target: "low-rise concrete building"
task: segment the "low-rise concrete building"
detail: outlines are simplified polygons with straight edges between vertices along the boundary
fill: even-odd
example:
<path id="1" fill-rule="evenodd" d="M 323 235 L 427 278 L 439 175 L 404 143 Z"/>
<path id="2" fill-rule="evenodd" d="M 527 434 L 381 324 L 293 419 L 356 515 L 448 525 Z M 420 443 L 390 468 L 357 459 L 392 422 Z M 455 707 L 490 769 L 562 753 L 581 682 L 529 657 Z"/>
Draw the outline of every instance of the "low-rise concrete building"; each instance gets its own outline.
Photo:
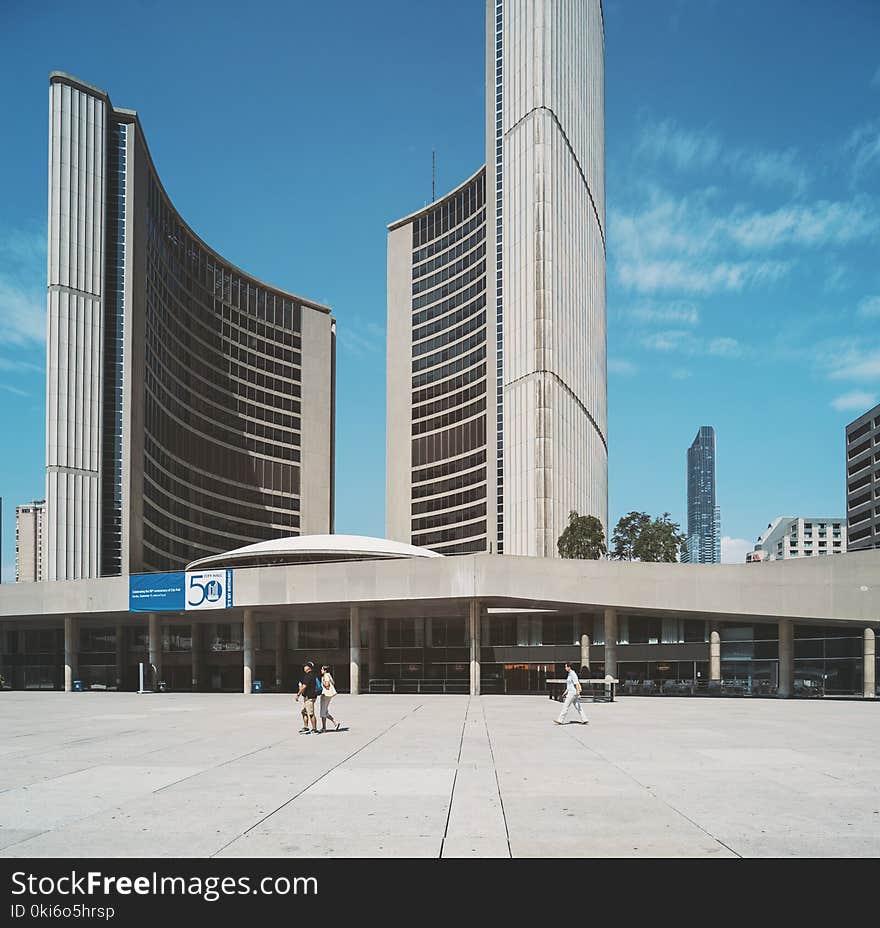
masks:
<path id="1" fill-rule="evenodd" d="M 305 659 L 331 664 L 340 688 L 354 692 L 545 692 L 545 679 L 558 675 L 565 660 L 587 668 L 591 677 L 619 677 L 623 692 L 706 692 L 792 695 L 820 693 L 873 696 L 876 690 L 875 632 L 880 622 L 880 552 L 870 551 L 841 557 L 782 560 L 757 569 L 746 565 L 694 565 L 562 560 L 484 554 L 441 557 L 394 542 L 324 536 L 295 538 L 256 553 L 238 550 L 195 565 L 187 572 L 6 586 L 0 589 L 0 671 L 15 688 L 73 688 L 75 684 L 137 689 L 139 663 L 154 667 L 151 680 L 173 690 L 290 691 Z"/>

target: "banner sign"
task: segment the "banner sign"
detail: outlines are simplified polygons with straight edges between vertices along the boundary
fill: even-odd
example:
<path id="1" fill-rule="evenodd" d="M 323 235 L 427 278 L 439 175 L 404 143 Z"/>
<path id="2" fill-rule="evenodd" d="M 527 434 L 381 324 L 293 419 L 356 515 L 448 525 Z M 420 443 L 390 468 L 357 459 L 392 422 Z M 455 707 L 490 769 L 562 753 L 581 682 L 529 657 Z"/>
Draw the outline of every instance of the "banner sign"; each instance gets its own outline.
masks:
<path id="1" fill-rule="evenodd" d="M 200 610 L 230 608 L 232 604 L 233 578 L 232 568 L 215 570 L 131 575 L 129 587 L 129 611 L 134 612 L 148 612 Z"/>
<path id="2" fill-rule="evenodd" d="M 228 608 L 232 606 L 232 577 L 233 571 L 229 569 L 215 569 L 213 570 L 186 572 L 186 610 L 200 610 L 207 609 Z"/>

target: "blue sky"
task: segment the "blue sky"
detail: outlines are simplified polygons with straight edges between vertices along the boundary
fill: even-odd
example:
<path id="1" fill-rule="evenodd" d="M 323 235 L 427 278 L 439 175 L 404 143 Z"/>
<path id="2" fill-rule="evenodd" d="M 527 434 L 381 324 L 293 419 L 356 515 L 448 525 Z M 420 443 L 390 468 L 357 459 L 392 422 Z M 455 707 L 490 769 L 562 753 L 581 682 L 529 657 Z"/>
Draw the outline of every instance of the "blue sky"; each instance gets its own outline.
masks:
<path id="1" fill-rule="evenodd" d="M 685 453 L 700 424 L 715 425 L 718 441 L 718 480 L 726 558 L 738 560 L 776 514 L 843 515 L 844 509 L 843 425 L 880 399 L 880 12 L 874 0 L 828 3 L 610 0 L 605 3 L 608 248 L 610 519 L 637 508 L 686 520 Z M 431 149 L 436 148 L 440 192 L 459 183 L 484 160 L 483 6 L 481 2 L 274 3 L 56 2 L 2 1 L 0 12 L 0 123 L 7 131 L 0 149 L 0 409 L 4 579 L 14 564 L 14 505 L 43 494 L 46 162 L 48 71 L 63 69 L 108 90 L 115 105 L 139 110 L 155 162 L 174 203 L 193 228 L 220 253 L 267 281 L 333 305 L 339 325 L 337 531 L 384 534 L 384 407 L 385 225 L 429 200 Z"/>

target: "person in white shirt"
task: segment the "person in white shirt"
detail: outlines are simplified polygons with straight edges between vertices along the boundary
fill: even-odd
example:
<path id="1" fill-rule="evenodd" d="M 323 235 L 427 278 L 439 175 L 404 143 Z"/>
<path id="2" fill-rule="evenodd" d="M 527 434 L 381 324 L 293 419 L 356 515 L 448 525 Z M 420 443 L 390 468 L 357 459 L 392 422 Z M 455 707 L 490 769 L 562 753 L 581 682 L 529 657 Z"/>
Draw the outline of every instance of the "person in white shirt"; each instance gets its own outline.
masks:
<path id="1" fill-rule="evenodd" d="M 580 703 L 580 696 L 581 686 L 577 674 L 573 669 L 571 663 L 566 663 L 565 668 L 567 673 L 566 684 L 566 692 L 563 706 L 558 717 L 554 722 L 559 725 L 563 724 L 569 709 L 574 707 L 580 718 L 580 724 L 587 724 L 588 720 L 584 715 Z"/>

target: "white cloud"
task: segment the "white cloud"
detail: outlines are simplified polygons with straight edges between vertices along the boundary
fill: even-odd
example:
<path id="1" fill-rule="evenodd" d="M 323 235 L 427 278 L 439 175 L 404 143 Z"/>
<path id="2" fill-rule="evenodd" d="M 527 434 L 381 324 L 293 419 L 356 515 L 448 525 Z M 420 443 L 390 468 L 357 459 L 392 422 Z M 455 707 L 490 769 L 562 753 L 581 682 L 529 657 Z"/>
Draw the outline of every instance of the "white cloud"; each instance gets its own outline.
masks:
<path id="1" fill-rule="evenodd" d="M 708 345 L 708 352 L 713 355 L 722 357 L 733 358 L 741 357 L 743 353 L 742 347 L 736 339 L 728 337 L 719 337 L 711 340 Z"/>
<path id="2" fill-rule="evenodd" d="M 843 148 L 845 155 L 851 159 L 851 172 L 854 181 L 858 181 L 863 175 L 874 167 L 880 165 L 880 122 L 865 124 L 856 128 L 844 144 Z"/>
<path id="3" fill-rule="evenodd" d="M 694 304 L 683 302 L 673 302 L 673 303 L 650 306 L 636 307 L 630 310 L 630 315 L 637 320 L 648 323 L 676 323 L 690 325 L 697 325 L 699 321 L 699 311 Z"/>
<path id="4" fill-rule="evenodd" d="M 880 350 L 876 349 L 865 350 L 860 347 L 854 347 L 847 351 L 841 351 L 832 357 L 832 369 L 829 375 L 832 379 L 845 380 L 874 380 L 880 378 Z"/>
<path id="5" fill-rule="evenodd" d="M 0 384 L 0 388 L 9 392 L 15 395 L 24 397 L 31 396 L 28 392 L 12 386 L 5 384 Z"/>
<path id="6" fill-rule="evenodd" d="M 673 379 L 682 380 L 686 379 L 692 376 L 691 371 L 685 368 L 676 368 L 671 371 L 670 374 Z"/>
<path id="7" fill-rule="evenodd" d="M 607 360 L 607 368 L 609 373 L 614 373 L 626 376 L 631 376 L 637 373 L 637 368 L 633 363 L 625 359 L 616 358 Z"/>
<path id="8" fill-rule="evenodd" d="M 876 405 L 877 399 L 877 394 L 860 391 L 854 391 L 837 397 L 831 402 L 832 407 L 839 411 L 861 410 L 866 411 Z"/>
<path id="9" fill-rule="evenodd" d="M 777 280 L 786 275 L 791 268 L 791 262 L 785 261 L 702 262 L 692 263 L 674 259 L 666 260 L 622 261 L 618 263 L 618 277 L 623 286 L 641 293 L 650 293 L 664 291 L 675 291 L 702 295 L 724 291 L 741 291 L 746 285 L 769 283 Z"/>
<path id="10" fill-rule="evenodd" d="M 621 286 L 640 294 L 673 293 L 706 295 L 721 292 L 737 292 L 749 287 L 767 285 L 778 281 L 791 271 L 798 256 L 790 251 L 848 245 L 855 242 L 880 238 L 880 211 L 871 199 L 862 195 L 841 201 L 819 201 L 808 204 L 793 204 L 771 211 L 757 211 L 741 205 L 722 212 L 717 209 L 717 191 L 709 188 L 678 198 L 659 188 L 649 186 L 644 208 L 630 211 L 612 210 L 609 217 L 609 251 Z M 776 257 L 768 253 L 787 248 L 790 253 Z"/>
<path id="11" fill-rule="evenodd" d="M 12 283 L 4 275 L 0 275 L 0 344 L 20 346 L 43 343 L 46 337 L 46 301 L 44 293 L 23 290 Z"/>
<path id="12" fill-rule="evenodd" d="M 858 305 L 858 311 L 859 315 L 867 317 L 880 317 L 880 295 L 866 297 L 861 300 Z"/>
<path id="13" fill-rule="evenodd" d="M 722 563 L 744 563 L 747 553 L 754 550 L 754 542 L 744 539 L 727 536 L 722 536 L 721 545 L 721 559 Z"/>
<path id="14" fill-rule="evenodd" d="M 738 210 L 729 218 L 727 231 L 731 239 L 748 250 L 770 249 L 790 245 L 809 247 L 831 244 L 846 244 L 871 236 L 880 229 L 880 220 L 874 207 L 862 196 L 847 202 L 820 201 L 809 205 L 790 205 L 768 213 L 746 214 Z"/>
<path id="15" fill-rule="evenodd" d="M 792 148 L 780 151 L 766 150 L 729 145 L 717 134 L 708 129 L 687 129 L 668 119 L 644 126 L 636 150 L 636 155 L 670 163 L 678 170 L 685 171 L 716 169 L 732 173 L 765 187 L 787 186 L 796 193 L 802 193 L 809 183 L 809 177 L 796 149 Z"/>
<path id="16" fill-rule="evenodd" d="M 692 349 L 696 341 L 691 332 L 683 330 L 668 330 L 647 335 L 641 339 L 641 343 L 645 348 L 658 351 L 668 351 Z"/>

